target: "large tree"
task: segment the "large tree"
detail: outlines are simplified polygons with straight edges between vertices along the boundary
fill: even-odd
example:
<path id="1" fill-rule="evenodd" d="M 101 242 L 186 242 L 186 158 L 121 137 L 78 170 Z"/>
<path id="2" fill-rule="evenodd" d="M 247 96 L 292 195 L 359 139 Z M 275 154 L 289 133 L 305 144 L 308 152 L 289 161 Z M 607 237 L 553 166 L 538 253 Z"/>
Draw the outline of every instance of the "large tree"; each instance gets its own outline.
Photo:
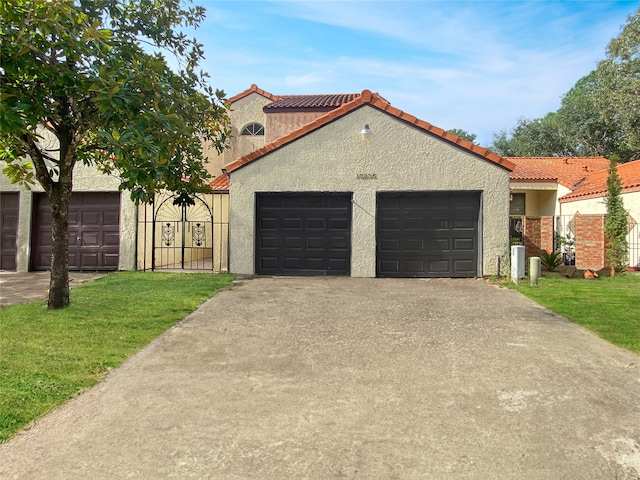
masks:
<path id="1" fill-rule="evenodd" d="M 158 190 L 165 189 L 179 192 L 184 198 L 203 189 L 208 174 L 204 166 L 202 142 L 212 142 L 219 151 L 223 150 L 228 129 L 228 119 L 223 93 L 207 86 L 207 75 L 198 70 L 203 57 L 202 45 L 187 37 L 183 29 L 197 27 L 204 17 L 204 9 L 179 0 L 4 0 L 0 3 L 2 43 L 1 47 L 0 154 L 7 165 L 4 170 L 11 180 L 29 185 L 38 182 L 50 200 L 52 217 L 52 257 L 48 308 L 59 308 L 69 304 L 68 269 L 68 211 L 75 166 L 79 161 L 120 178 L 122 191 L 127 189 L 135 202 L 149 201 Z M 166 54 L 175 67 L 170 69 Z"/>
<path id="2" fill-rule="evenodd" d="M 575 151 L 561 134 L 560 119 L 556 112 L 547 114 L 544 118 L 530 120 L 522 117 L 509 134 L 504 130 L 494 134 L 492 146 L 488 147 L 503 156 L 509 157 L 530 156 L 566 156 L 575 155 Z"/>
<path id="3" fill-rule="evenodd" d="M 610 123 L 617 125 L 621 140 L 621 149 L 620 153 L 624 160 L 631 160 L 640 158 L 640 8 L 636 13 L 628 17 L 628 22 L 623 26 L 619 36 L 611 40 L 608 46 L 606 58 L 600 62 L 596 71 L 599 82 L 595 95 L 595 100 L 603 116 Z"/>
<path id="4" fill-rule="evenodd" d="M 594 71 L 577 81 L 573 88 L 563 96 L 561 106 L 557 113 L 559 119 L 558 124 L 559 132 L 577 156 L 609 156 L 620 153 L 620 138 L 615 123 L 605 120 L 595 101 L 595 93 L 598 88 L 599 80 Z"/>

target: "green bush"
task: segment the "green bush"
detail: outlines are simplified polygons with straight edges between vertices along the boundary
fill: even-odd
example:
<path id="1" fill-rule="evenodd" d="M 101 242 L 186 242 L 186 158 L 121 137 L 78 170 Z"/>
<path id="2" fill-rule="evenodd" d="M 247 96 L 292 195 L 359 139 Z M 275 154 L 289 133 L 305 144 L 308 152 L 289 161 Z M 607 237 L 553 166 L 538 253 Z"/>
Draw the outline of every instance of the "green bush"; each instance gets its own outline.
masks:
<path id="1" fill-rule="evenodd" d="M 562 255 L 560 251 L 554 251 L 550 253 L 545 250 L 540 251 L 541 264 L 546 270 L 552 272 L 559 266 L 563 263 Z"/>

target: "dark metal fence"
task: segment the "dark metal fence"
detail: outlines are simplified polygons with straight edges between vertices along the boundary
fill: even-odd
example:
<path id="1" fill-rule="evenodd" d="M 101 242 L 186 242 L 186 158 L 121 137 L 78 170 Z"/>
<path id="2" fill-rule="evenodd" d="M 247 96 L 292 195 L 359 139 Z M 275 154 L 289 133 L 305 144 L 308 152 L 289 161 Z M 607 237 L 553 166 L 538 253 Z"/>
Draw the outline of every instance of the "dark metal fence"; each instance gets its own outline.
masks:
<path id="1" fill-rule="evenodd" d="M 140 207 L 138 225 L 138 270 L 178 269 L 183 270 L 204 270 L 218 272 L 228 272 L 228 194 L 210 194 L 198 195 L 189 199 L 170 194 L 161 194 L 156 196 L 153 203 Z"/>

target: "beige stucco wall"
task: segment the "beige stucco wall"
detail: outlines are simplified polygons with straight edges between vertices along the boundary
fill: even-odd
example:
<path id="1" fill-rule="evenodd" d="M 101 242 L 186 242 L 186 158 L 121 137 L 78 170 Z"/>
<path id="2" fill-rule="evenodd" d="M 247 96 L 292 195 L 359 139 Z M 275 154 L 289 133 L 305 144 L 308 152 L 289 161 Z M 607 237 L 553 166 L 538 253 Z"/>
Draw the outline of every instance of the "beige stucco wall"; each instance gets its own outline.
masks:
<path id="1" fill-rule="evenodd" d="M 509 172 L 494 164 L 453 146 L 372 107 L 367 105 L 232 173 L 230 177 L 230 268 L 233 273 L 254 274 L 254 192 L 279 191 L 320 191 L 353 192 L 353 210 L 351 274 L 355 277 L 375 277 L 375 237 L 376 191 L 476 190 L 483 191 L 482 200 L 483 215 L 480 226 L 482 233 L 480 275 L 495 274 L 497 256 L 506 257 L 508 249 Z M 360 134 L 363 124 L 369 124 L 373 134 L 365 141 Z M 362 180 L 356 178 L 358 174 L 375 174 L 376 179 Z"/>
<path id="2" fill-rule="evenodd" d="M 563 203 L 561 205 L 561 211 L 562 215 L 573 215 L 577 212 L 584 214 L 606 214 L 606 197 L 599 197 Z M 640 192 L 634 192 L 622 195 L 625 210 L 638 222 L 640 222 Z"/>
<path id="3" fill-rule="evenodd" d="M 233 103 L 230 114 L 231 124 L 231 137 L 228 144 L 229 148 L 219 155 L 216 150 L 209 145 L 205 145 L 204 153 L 208 160 L 207 169 L 214 178 L 221 175 L 221 170 L 224 165 L 261 147 L 265 144 L 266 136 L 241 136 L 240 134 L 243 128 L 250 123 L 257 122 L 266 127 L 267 120 L 266 115 L 263 111 L 264 106 L 272 101 L 256 93 L 252 93 L 244 97 Z"/>
<path id="4" fill-rule="evenodd" d="M 525 193 L 525 214 L 528 216 L 551 216 L 560 215 L 560 205 L 557 199 L 571 191 L 567 188 L 554 182 L 542 183 L 538 183 L 512 182 L 511 187 L 512 193 Z"/>
<path id="5" fill-rule="evenodd" d="M 11 184 L 6 175 L 0 173 L 0 190 L 4 192 L 15 191 L 20 192 L 18 232 L 17 272 L 28 272 L 30 256 L 31 234 L 31 225 L 33 205 L 33 197 L 32 192 L 43 192 L 42 187 L 38 184 L 30 191 L 18 185 Z M 131 200 L 127 192 L 121 192 L 120 219 L 120 237 L 119 270 L 130 270 L 135 268 L 136 206 Z M 73 192 L 82 192 L 118 191 L 119 181 L 116 177 L 102 174 L 93 167 L 79 164 L 74 168 Z M 0 172 L 6 164 L 0 161 Z"/>

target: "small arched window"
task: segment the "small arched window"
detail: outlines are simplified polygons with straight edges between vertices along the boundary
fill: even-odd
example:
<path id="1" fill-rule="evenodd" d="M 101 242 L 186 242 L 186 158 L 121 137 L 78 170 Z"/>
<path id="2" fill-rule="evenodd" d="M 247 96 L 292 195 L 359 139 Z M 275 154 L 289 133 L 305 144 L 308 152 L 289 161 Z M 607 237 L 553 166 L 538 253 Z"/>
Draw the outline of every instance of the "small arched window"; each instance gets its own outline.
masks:
<path id="1" fill-rule="evenodd" d="M 242 129 L 241 135 L 246 136 L 244 135 L 253 136 L 263 136 L 264 134 L 264 128 L 261 124 L 257 123 L 251 123 L 246 126 Z"/>

